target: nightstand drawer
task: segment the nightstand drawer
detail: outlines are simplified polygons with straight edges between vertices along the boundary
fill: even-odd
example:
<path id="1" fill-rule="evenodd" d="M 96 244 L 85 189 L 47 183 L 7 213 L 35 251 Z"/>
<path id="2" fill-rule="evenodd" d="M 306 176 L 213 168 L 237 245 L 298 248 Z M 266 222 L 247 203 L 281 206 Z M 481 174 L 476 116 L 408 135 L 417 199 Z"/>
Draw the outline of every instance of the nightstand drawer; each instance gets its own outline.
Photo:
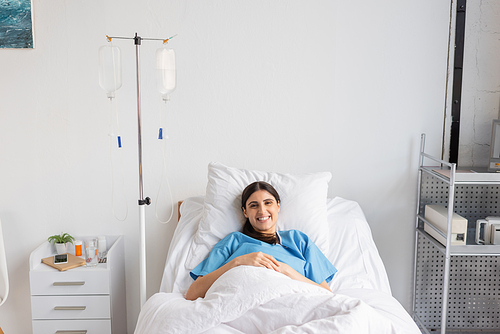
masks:
<path id="1" fill-rule="evenodd" d="M 109 294 L 109 271 L 90 268 L 83 268 L 79 270 L 75 269 L 63 272 L 53 271 L 30 271 L 30 277 L 31 295 L 61 295 L 84 294 Z"/>
<path id="2" fill-rule="evenodd" d="M 33 334 L 74 334 L 78 333 L 85 334 L 111 334 L 111 320 L 35 320 L 33 323 Z"/>
<path id="3" fill-rule="evenodd" d="M 110 319 L 110 300 L 109 296 L 31 296 L 32 308 L 32 315 L 33 319 Z"/>

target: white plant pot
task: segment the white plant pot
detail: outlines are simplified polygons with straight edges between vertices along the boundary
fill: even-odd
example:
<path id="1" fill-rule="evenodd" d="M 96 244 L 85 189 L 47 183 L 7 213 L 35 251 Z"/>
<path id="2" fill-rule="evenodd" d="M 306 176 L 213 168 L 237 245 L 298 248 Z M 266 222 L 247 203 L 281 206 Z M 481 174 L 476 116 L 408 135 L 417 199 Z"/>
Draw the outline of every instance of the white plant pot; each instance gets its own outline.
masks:
<path id="1" fill-rule="evenodd" d="M 56 249 L 57 254 L 63 254 L 67 253 L 67 244 L 61 243 L 55 243 Z"/>

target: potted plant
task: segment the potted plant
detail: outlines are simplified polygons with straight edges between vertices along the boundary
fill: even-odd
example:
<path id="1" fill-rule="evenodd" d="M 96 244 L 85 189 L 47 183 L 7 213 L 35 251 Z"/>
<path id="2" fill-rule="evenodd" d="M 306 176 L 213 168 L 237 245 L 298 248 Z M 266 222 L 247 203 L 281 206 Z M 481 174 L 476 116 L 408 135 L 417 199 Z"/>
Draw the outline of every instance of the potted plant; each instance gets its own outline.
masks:
<path id="1" fill-rule="evenodd" d="M 67 252 L 67 243 L 69 242 L 73 243 L 75 241 L 74 237 L 73 237 L 67 233 L 62 233 L 62 231 L 60 235 L 54 235 L 49 237 L 48 240 L 50 242 L 54 245 L 56 246 L 56 250 L 58 254 L 63 254 Z"/>

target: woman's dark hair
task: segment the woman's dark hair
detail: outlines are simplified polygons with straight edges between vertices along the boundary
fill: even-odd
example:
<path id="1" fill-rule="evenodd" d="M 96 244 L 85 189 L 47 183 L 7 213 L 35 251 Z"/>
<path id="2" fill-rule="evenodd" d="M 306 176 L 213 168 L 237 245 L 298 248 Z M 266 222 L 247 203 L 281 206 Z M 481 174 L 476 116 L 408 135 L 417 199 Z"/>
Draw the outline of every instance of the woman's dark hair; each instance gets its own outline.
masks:
<path id="1" fill-rule="evenodd" d="M 241 204 L 242 210 L 246 208 L 246 203 L 248 199 L 251 195 L 257 191 L 262 190 L 266 191 L 273 196 L 278 204 L 280 204 L 280 198 L 278 193 L 274 187 L 267 183 L 262 181 L 259 181 L 252 183 L 245 188 L 242 193 L 242 200 Z M 246 235 L 264 242 L 271 244 L 277 243 L 278 240 L 276 234 L 268 234 L 259 232 L 254 229 L 247 217 L 242 232 Z"/>

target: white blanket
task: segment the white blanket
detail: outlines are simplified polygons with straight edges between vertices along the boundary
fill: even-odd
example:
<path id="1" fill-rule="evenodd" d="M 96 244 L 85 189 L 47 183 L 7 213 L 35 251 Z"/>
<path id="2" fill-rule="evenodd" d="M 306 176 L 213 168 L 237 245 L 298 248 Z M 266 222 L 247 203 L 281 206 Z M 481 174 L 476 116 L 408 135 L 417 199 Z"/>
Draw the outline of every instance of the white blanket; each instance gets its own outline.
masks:
<path id="1" fill-rule="evenodd" d="M 157 293 L 146 302 L 141 312 L 136 329 L 134 334 L 187 333 L 317 333 L 372 333 L 381 334 L 420 333 L 406 312 L 399 312 L 402 316 L 394 316 L 394 308 L 400 308 L 399 304 L 388 294 L 371 289 L 365 294 L 356 289 L 354 294 L 366 295 L 368 300 L 377 301 L 380 305 L 370 305 L 359 298 L 355 298 L 339 293 L 332 293 L 320 287 L 290 279 L 282 274 L 263 268 L 240 266 L 227 272 L 218 279 L 207 292 L 206 296 L 195 301 L 187 301 L 181 293 Z"/>

